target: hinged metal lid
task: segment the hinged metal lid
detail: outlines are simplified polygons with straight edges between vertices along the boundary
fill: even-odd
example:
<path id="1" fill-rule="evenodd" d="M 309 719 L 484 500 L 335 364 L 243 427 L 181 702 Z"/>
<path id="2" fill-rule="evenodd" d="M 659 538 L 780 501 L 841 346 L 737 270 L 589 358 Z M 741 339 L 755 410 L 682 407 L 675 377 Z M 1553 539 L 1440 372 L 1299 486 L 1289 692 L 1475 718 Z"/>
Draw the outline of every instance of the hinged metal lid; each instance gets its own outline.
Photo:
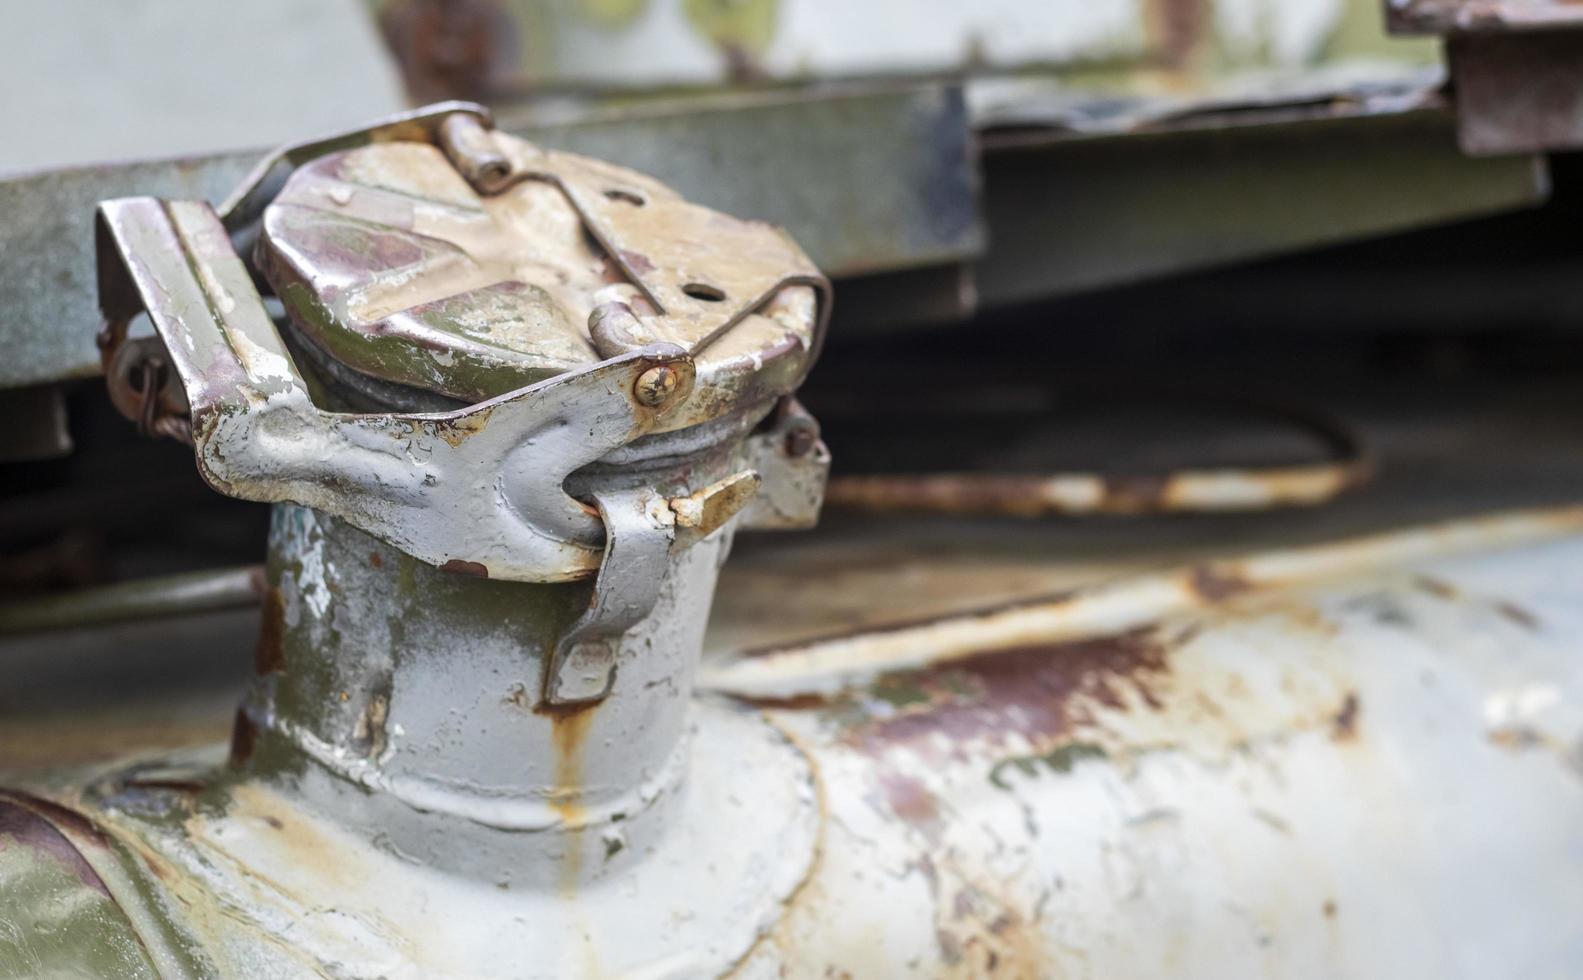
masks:
<path id="1" fill-rule="evenodd" d="M 687 202 L 659 182 L 623 168 L 573 155 L 545 151 L 507 134 L 477 129 L 465 160 L 449 145 L 410 141 L 376 143 L 319 157 L 296 170 L 263 213 L 257 261 L 303 340 L 318 354 L 359 375 L 472 403 L 657 342 L 674 343 L 694 353 L 697 384 L 687 403 L 668 414 L 661 428 L 674 429 L 719 417 L 740 406 L 794 390 L 813 360 L 828 305 L 828 284 L 794 242 L 771 225 L 733 218 Z M 498 168 L 489 178 L 465 174 L 479 152 Z"/>

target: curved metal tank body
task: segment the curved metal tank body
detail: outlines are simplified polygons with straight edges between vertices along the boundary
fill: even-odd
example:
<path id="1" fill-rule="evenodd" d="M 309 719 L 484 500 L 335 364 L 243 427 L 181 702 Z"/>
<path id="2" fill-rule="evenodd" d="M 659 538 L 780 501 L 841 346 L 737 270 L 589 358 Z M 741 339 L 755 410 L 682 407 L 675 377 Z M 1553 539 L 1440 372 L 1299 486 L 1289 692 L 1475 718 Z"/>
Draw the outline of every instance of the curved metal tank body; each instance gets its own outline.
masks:
<path id="1" fill-rule="evenodd" d="M 0 848 L 14 883 L 19 865 L 79 886 L 74 920 L 54 903 L 62 929 L 126 957 L 121 975 L 332 976 L 1152 977 L 1156 976 L 1407 977 L 1570 976 L 1583 958 L 1583 511 L 1495 518 L 1194 568 L 974 615 L 704 664 L 694 702 L 688 793 L 720 793 L 788 829 L 775 845 L 746 854 L 719 836 L 678 855 L 661 840 L 650 854 L 611 855 L 616 874 L 493 885 L 405 862 L 384 840 L 350 833 L 331 814 L 282 820 L 269 788 L 241 789 L 177 760 L 88 775 L 73 790 L 39 789 L 6 805 L 46 823 L 33 848 Z M 688 911 L 741 876 L 787 879 L 785 897 L 749 911 L 752 928 L 696 944 Z M 614 912 L 633 877 L 664 884 L 637 915 Z M 206 862 L 174 862 L 172 839 L 207 848 Z M 743 734 L 767 723 L 795 761 Z"/>

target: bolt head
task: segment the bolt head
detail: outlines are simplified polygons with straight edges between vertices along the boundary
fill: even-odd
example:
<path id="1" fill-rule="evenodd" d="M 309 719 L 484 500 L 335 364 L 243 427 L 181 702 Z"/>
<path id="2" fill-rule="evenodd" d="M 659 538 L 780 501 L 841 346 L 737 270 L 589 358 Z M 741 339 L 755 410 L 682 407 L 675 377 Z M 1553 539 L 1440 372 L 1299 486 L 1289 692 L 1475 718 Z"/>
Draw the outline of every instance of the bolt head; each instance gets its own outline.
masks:
<path id="1" fill-rule="evenodd" d="M 678 387 L 678 373 L 671 367 L 662 365 L 647 369 L 638 378 L 634 386 L 634 396 L 639 403 L 651 408 L 657 408 L 669 400 Z"/>
<path id="2" fill-rule="evenodd" d="M 817 442 L 817 435 L 814 429 L 808 426 L 794 428 L 786 434 L 784 445 L 787 457 L 800 458 L 812 450 Z"/>

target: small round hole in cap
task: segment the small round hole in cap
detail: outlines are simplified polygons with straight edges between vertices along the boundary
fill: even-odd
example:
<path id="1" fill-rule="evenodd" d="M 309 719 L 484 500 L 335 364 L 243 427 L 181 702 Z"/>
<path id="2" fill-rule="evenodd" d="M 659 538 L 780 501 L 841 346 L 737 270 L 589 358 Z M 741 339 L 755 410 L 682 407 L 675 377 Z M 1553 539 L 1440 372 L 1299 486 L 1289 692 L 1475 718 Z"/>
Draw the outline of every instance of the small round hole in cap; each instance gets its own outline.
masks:
<path id="1" fill-rule="evenodd" d="M 694 299 L 706 302 L 720 302 L 726 298 L 725 292 L 717 287 L 699 282 L 690 282 L 681 287 L 684 294 Z"/>
<path id="2" fill-rule="evenodd" d="M 619 188 L 611 188 L 604 191 L 604 196 L 610 200 L 641 207 L 646 204 L 646 200 L 642 195 L 630 190 Z"/>

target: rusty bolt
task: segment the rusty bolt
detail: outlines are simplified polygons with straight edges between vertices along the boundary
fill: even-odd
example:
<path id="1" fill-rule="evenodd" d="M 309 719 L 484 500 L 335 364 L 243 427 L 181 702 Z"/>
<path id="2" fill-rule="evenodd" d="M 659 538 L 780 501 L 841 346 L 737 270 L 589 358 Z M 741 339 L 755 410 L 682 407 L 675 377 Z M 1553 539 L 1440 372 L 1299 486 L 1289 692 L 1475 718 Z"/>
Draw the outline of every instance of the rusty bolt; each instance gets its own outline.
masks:
<path id="1" fill-rule="evenodd" d="M 799 426 L 792 429 L 786 435 L 784 445 L 786 455 L 793 458 L 798 458 L 805 455 L 813 449 L 817 441 L 817 432 L 810 426 Z"/>
<path id="2" fill-rule="evenodd" d="M 675 370 L 665 364 L 645 370 L 638 378 L 634 386 L 634 394 L 638 402 L 650 408 L 656 408 L 662 405 L 672 396 L 678 385 L 678 376 Z"/>

